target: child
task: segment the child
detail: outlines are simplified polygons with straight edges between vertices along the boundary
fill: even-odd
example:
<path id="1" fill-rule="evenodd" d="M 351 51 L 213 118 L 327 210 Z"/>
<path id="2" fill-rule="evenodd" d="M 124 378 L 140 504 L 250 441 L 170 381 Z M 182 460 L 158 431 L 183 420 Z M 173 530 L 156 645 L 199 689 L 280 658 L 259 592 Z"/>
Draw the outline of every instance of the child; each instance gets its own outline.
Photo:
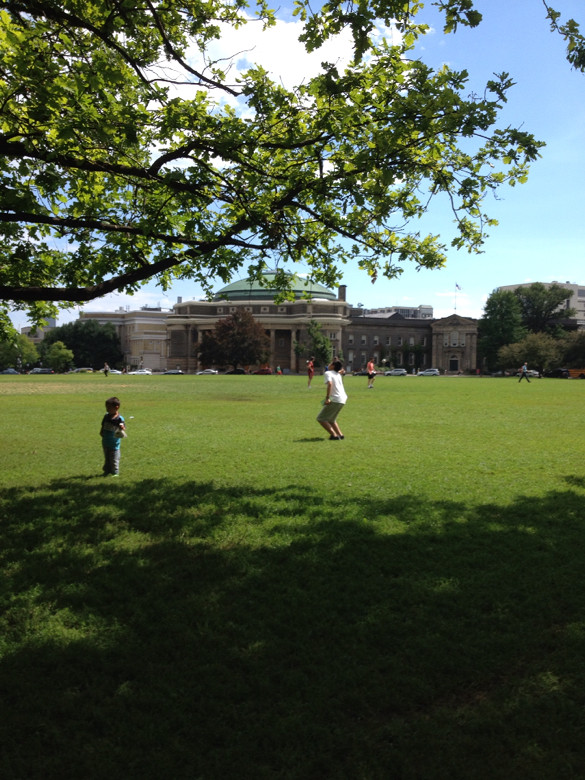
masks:
<path id="1" fill-rule="evenodd" d="M 120 402 L 117 397 L 112 397 L 106 400 L 105 404 L 107 412 L 104 416 L 102 420 L 100 432 L 104 454 L 104 462 L 103 471 L 105 477 L 109 475 L 117 477 L 119 474 L 120 450 L 120 443 L 122 438 L 126 437 L 124 418 L 119 414 Z"/>

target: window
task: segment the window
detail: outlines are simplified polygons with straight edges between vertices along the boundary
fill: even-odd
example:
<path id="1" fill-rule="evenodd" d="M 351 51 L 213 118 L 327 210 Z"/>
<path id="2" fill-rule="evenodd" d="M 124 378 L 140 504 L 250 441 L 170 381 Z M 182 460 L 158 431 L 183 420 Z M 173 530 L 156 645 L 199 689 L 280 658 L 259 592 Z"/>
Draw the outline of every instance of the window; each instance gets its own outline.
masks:
<path id="1" fill-rule="evenodd" d="M 373 341 L 374 346 L 378 346 L 379 344 L 379 336 L 374 334 Z"/>
<path id="2" fill-rule="evenodd" d="M 367 337 L 364 335 L 362 335 L 361 338 L 361 345 L 363 346 L 367 344 Z"/>
<path id="3" fill-rule="evenodd" d="M 391 345 L 391 336 L 386 336 L 386 345 Z"/>
<path id="4" fill-rule="evenodd" d="M 287 313 L 286 312 L 286 307 L 282 306 L 279 306 L 278 309 L 278 313 L 283 314 Z"/>
<path id="5" fill-rule="evenodd" d="M 455 347 L 459 346 L 459 333 L 456 331 L 454 331 L 450 333 L 450 346 Z"/>
<path id="6" fill-rule="evenodd" d="M 353 345 L 354 343 L 354 336 L 353 334 L 349 334 L 348 337 L 348 343 L 349 345 Z"/>
<path id="7" fill-rule="evenodd" d="M 409 339 L 409 344 L 411 347 L 415 345 L 415 340 L 414 336 L 410 336 Z"/>
<path id="8" fill-rule="evenodd" d="M 261 309 L 261 313 L 268 313 L 269 311 L 269 307 L 267 306 L 262 306 Z"/>
<path id="9" fill-rule="evenodd" d="M 236 307 L 229 307 L 229 312 L 233 314 L 234 313 L 236 312 Z"/>
<path id="10" fill-rule="evenodd" d="M 222 307 L 217 307 L 217 314 L 223 314 L 224 310 L 224 308 Z"/>
<path id="11" fill-rule="evenodd" d="M 397 346 L 402 346 L 403 344 L 403 340 L 401 336 L 398 336 L 397 339 Z"/>

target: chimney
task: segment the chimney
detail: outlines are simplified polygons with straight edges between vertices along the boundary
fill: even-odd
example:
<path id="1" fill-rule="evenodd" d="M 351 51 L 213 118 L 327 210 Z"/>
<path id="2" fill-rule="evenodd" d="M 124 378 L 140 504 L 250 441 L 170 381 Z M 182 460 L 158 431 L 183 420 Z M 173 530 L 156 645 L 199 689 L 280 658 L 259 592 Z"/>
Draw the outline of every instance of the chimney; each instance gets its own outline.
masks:
<path id="1" fill-rule="evenodd" d="M 347 285 L 339 285 L 338 290 L 338 300 L 344 302 L 346 302 L 346 293 Z"/>

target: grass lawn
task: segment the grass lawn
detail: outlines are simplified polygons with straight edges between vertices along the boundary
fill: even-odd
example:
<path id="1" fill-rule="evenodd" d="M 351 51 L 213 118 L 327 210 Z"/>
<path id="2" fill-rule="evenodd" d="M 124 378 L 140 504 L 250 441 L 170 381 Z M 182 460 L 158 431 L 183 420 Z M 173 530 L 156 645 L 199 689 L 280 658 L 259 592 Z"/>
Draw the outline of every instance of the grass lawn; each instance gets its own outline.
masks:
<path id="1" fill-rule="evenodd" d="M 339 419 L 346 440 L 332 443 L 315 421 L 323 394 L 319 375 L 309 390 L 304 376 L 54 376 L 0 377 L 4 424 L 0 481 L 0 779 L 5 780 L 329 780 L 529 780 L 585 778 L 585 438 L 582 432 L 585 382 L 454 377 L 378 377 L 371 393 L 365 377 L 345 377 L 349 400 Z M 118 394 L 129 435 L 122 443 L 121 478 L 102 479 L 99 428 L 107 396 Z"/>

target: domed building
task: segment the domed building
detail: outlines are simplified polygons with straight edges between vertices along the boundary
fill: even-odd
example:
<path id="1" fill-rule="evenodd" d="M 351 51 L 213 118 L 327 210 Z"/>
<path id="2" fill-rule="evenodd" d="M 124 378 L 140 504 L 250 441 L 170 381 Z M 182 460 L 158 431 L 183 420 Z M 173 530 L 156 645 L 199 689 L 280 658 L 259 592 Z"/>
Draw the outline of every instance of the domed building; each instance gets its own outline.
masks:
<path id="1" fill-rule="evenodd" d="M 343 329 L 349 324 L 350 306 L 345 299 L 345 286 L 340 286 L 338 295 L 323 286 L 295 276 L 290 278 L 294 300 L 275 303 L 273 299 L 278 291 L 269 283 L 274 282 L 275 273 L 268 272 L 264 275 L 268 285 L 261 285 L 257 280 L 245 279 L 229 284 L 218 291 L 211 301 L 178 301 L 167 318 L 167 328 L 169 343 L 168 362 L 189 373 L 200 368 L 197 358 L 197 346 L 206 331 L 212 331 L 217 321 L 243 309 L 249 312 L 265 329 L 270 338 L 270 366 L 281 366 L 283 371 L 299 371 L 306 358 L 303 353 L 303 345 L 308 345 L 307 329 L 311 320 L 320 323 L 323 332 L 331 340 L 333 352 L 340 352 Z"/>
<path id="2" fill-rule="evenodd" d="M 126 365 L 130 368 L 143 366 L 156 371 L 179 368 L 186 373 L 194 373 L 203 367 L 198 360 L 198 346 L 206 331 L 213 331 L 217 322 L 244 308 L 265 328 L 270 340 L 269 366 L 273 369 L 279 365 L 284 372 L 303 372 L 311 347 L 308 329 L 311 322 L 318 323 L 331 344 L 331 355 L 341 355 L 349 372 L 363 369 L 371 357 L 378 366 L 403 367 L 410 373 L 422 368 L 432 367 L 448 373 L 467 373 L 477 371 L 477 321 L 454 314 L 442 319 L 433 319 L 431 306 L 397 307 L 369 310 L 349 304 L 346 299 L 346 285 L 340 285 L 337 294 L 323 286 L 295 276 L 290 276 L 294 300 L 275 303 L 274 273 L 266 273 L 267 286 L 249 278 L 225 285 L 208 301 L 178 299 L 171 311 L 146 307 L 139 310 L 95 313 L 81 312 L 80 317 L 114 324 L 119 334 Z"/>
<path id="3" fill-rule="evenodd" d="M 266 272 L 264 276 L 265 284 L 261 285 L 257 280 L 249 279 L 239 280 L 224 287 L 213 296 L 213 301 L 233 301 L 266 300 L 272 302 L 278 290 L 275 286 L 276 272 Z M 290 275 L 291 290 L 296 300 L 304 299 L 337 300 L 337 295 L 326 287 L 317 283 L 308 281 L 301 277 Z"/>

